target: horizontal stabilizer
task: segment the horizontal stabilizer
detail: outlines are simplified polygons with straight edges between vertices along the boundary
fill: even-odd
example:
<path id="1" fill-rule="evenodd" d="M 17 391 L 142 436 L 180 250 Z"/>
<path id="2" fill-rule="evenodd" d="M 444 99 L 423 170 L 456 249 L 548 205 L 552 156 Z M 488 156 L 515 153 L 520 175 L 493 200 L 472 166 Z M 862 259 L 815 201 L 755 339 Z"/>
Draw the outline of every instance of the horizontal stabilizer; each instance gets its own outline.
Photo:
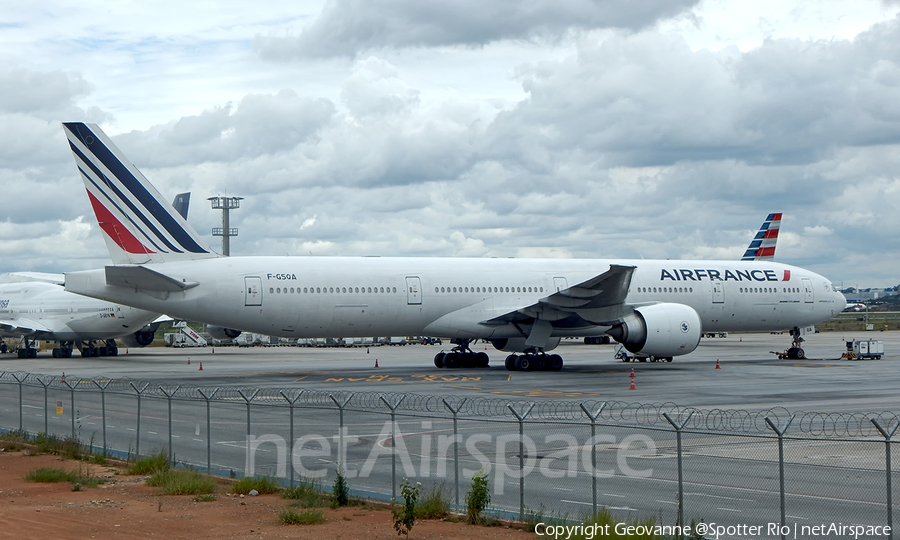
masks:
<path id="1" fill-rule="evenodd" d="M 171 292 L 178 292 L 195 287 L 200 283 L 192 281 L 179 280 L 152 270 L 143 266 L 107 266 L 105 269 L 107 285 L 152 291 Z"/>

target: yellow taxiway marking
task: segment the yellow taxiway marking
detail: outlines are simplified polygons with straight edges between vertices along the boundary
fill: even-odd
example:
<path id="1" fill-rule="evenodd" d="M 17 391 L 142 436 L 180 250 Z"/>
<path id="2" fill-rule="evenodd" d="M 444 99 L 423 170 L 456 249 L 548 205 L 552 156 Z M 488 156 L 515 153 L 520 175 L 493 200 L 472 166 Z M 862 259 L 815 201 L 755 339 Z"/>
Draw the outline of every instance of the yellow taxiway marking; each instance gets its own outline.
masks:
<path id="1" fill-rule="evenodd" d="M 294 380 L 293 382 L 298 382 L 303 380 L 309 376 L 307 375 L 304 376 Z"/>
<path id="2" fill-rule="evenodd" d="M 452 388 L 461 389 L 480 390 L 482 389 L 479 387 L 458 386 L 449 386 Z"/>

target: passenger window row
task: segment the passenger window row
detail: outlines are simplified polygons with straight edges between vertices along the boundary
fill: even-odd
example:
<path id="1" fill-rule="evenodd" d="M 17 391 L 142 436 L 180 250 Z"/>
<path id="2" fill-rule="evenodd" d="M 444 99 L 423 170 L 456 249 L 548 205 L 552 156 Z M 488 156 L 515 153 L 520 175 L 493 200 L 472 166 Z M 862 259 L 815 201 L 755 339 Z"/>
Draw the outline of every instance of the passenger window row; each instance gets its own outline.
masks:
<path id="1" fill-rule="evenodd" d="M 520 293 L 544 292 L 543 287 L 435 287 L 435 293 Z"/>
<path id="2" fill-rule="evenodd" d="M 268 292 L 276 294 L 343 294 L 352 293 L 356 294 L 365 293 L 397 293 L 397 287 L 309 287 L 297 288 L 291 287 L 277 288 L 270 287 Z"/>

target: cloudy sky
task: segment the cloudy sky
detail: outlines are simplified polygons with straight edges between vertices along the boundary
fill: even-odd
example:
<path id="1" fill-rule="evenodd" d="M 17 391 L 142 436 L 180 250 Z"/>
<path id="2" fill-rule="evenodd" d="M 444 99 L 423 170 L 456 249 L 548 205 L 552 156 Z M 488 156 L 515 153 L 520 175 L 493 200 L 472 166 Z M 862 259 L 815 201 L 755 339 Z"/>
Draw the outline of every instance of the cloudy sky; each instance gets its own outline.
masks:
<path id="1" fill-rule="evenodd" d="M 62 132 L 61 121 L 98 122 L 164 195 L 192 191 L 190 221 L 218 247 L 209 230 L 222 223 L 205 198 L 221 194 L 246 197 L 231 221 L 241 232 L 232 245 L 232 255 L 389 255 L 412 256 L 738 259 L 768 212 L 784 212 L 776 260 L 813 269 L 846 286 L 894 286 L 900 280 L 900 1 L 764 0 L 508 0 L 433 2 L 406 0 L 119 2 L 45 0 L 0 14 L 0 271 L 65 271 L 100 267 L 109 260 Z"/>

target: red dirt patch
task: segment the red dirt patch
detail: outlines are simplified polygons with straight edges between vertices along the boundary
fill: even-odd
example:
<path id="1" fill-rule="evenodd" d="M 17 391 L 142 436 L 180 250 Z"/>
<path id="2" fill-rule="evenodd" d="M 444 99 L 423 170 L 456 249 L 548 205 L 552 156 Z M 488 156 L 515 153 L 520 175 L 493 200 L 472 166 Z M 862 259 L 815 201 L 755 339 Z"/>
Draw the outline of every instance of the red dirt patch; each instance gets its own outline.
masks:
<path id="1" fill-rule="evenodd" d="M 257 537 L 275 538 L 388 540 L 398 538 L 389 509 L 372 507 L 351 507 L 334 510 L 323 509 L 328 522 L 317 525 L 284 525 L 279 522 L 279 512 L 290 503 L 278 495 L 240 498 L 226 494 L 228 481 L 223 481 L 217 501 L 195 503 L 192 496 L 163 496 L 144 484 L 144 477 L 124 476 L 120 468 L 99 466 L 75 461 L 65 461 L 56 456 L 46 455 L 29 456 L 23 452 L 0 452 L 0 528 L 4 537 L 60 540 L 93 538 L 100 539 L 147 538 L 223 539 Z M 441 521 L 421 521 L 416 523 L 410 536 L 414 539 L 498 539 L 531 537 L 518 530 L 501 527 L 477 527 L 466 524 Z M 49 484 L 26 482 L 23 477 L 27 472 L 42 467 L 60 467 L 106 478 L 108 483 L 74 492 L 70 483 Z"/>

